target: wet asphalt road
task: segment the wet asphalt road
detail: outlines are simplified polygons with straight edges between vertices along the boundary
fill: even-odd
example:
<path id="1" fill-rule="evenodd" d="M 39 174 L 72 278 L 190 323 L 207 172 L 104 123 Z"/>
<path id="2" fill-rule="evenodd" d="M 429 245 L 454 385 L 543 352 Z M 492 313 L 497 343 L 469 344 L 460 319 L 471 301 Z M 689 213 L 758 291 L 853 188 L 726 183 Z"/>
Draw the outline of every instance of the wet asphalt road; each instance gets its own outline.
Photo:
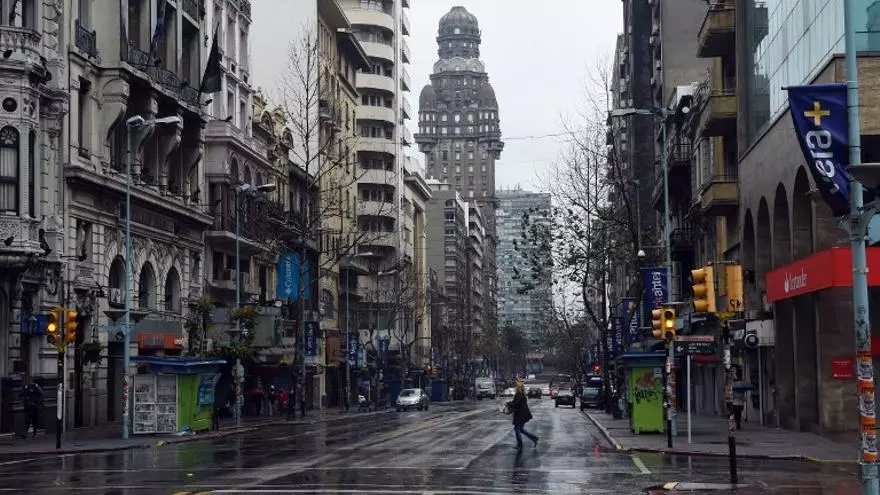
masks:
<path id="1" fill-rule="evenodd" d="M 429 411 L 362 415 L 352 414 L 308 425 L 269 426 L 257 431 L 226 438 L 120 452 L 0 460 L 0 492 L 33 493 L 173 494 L 185 492 L 243 493 L 390 494 L 540 494 L 552 493 L 623 494 L 648 493 L 648 489 L 672 481 L 727 483 L 728 460 L 703 457 L 677 457 L 616 452 L 605 447 L 600 435 L 579 410 L 552 407 L 551 400 L 531 401 L 535 418 L 526 428 L 542 437 L 536 450 L 528 443 L 522 454 L 515 452 L 509 417 L 498 413 L 498 404 L 489 401 L 432 407 Z M 749 487 L 712 493 L 856 494 L 854 465 L 821 465 L 809 462 L 740 459 L 740 478 Z"/>

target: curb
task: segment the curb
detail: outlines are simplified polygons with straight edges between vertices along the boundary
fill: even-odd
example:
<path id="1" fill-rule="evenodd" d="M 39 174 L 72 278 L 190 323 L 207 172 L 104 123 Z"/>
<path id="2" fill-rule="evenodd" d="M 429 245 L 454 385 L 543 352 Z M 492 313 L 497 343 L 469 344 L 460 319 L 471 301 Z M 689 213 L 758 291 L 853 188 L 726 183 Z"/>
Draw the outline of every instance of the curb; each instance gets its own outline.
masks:
<path id="1" fill-rule="evenodd" d="M 66 455 L 87 454 L 156 448 L 168 445 L 180 444 L 198 441 L 205 441 L 223 438 L 254 431 L 261 428 L 277 426 L 306 425 L 316 424 L 320 419 L 304 421 L 300 420 L 282 421 L 267 421 L 240 427 L 231 426 L 222 431 L 176 437 L 172 437 L 152 442 L 135 443 L 124 445 L 103 446 L 76 448 L 47 449 L 39 450 L 24 450 L 0 451 L 0 456 L 49 456 L 53 455 L 58 456 Z M 333 421 L 353 417 L 376 415 L 386 413 L 394 409 L 361 413 L 343 413 L 322 419 L 326 421 Z"/>
<path id="2" fill-rule="evenodd" d="M 602 434 L 608 443 L 618 451 L 625 452 L 657 453 L 667 455 L 680 455 L 698 457 L 721 457 L 726 458 L 730 455 L 726 453 L 698 451 L 690 450 L 661 448 L 623 447 L 610 433 L 605 427 L 588 412 L 584 411 L 584 414 Z M 854 460 L 825 460 L 810 456 L 793 454 L 789 455 L 755 454 L 753 453 L 737 453 L 738 458 L 773 460 L 791 460 L 806 461 L 821 464 L 857 464 L 858 462 Z"/>
<path id="3" fill-rule="evenodd" d="M 618 451 L 628 451 L 628 449 L 623 448 L 601 423 L 597 420 L 589 413 L 585 411 L 581 411 L 593 424 L 602 434 L 605 438 L 608 443 Z"/>

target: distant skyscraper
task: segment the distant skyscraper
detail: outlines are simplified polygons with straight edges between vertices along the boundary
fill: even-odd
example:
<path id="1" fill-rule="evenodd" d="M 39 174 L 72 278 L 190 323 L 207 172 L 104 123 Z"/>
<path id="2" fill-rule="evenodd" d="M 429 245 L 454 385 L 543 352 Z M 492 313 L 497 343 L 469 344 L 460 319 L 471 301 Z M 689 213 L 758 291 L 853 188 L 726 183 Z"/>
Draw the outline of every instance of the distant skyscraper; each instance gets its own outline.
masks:
<path id="1" fill-rule="evenodd" d="M 456 6 L 440 19 L 437 41 L 439 58 L 430 77 L 431 82 L 422 89 L 419 102 L 419 130 L 414 139 L 425 156 L 427 176 L 451 185 L 467 202 L 475 202 L 480 206 L 485 229 L 485 237 L 483 241 L 483 285 L 486 308 L 494 308 L 496 292 L 495 248 L 497 240 L 494 214 L 495 163 L 504 147 L 499 124 L 498 104 L 480 55 L 481 34 L 476 17 L 460 6 Z M 493 310 L 486 314 L 486 322 L 493 326 L 495 319 Z"/>
<path id="2" fill-rule="evenodd" d="M 495 191 L 498 207 L 496 211 L 498 235 L 497 256 L 499 268 L 498 275 L 499 286 L 497 304 L 499 325 L 503 326 L 509 324 L 519 328 L 533 346 L 539 344 L 540 330 L 547 320 L 549 310 L 552 303 L 552 278 L 550 274 L 542 274 L 543 279 L 537 281 L 528 270 L 528 266 L 520 261 L 522 255 L 514 247 L 515 241 L 523 250 L 532 248 L 523 244 L 523 215 L 528 212 L 531 222 L 546 222 L 549 226 L 551 209 L 551 195 L 547 193 L 536 193 L 518 189 Z M 526 281 L 536 286 L 530 290 L 521 294 Z M 525 279 L 515 277 L 513 267 L 517 267 Z"/>

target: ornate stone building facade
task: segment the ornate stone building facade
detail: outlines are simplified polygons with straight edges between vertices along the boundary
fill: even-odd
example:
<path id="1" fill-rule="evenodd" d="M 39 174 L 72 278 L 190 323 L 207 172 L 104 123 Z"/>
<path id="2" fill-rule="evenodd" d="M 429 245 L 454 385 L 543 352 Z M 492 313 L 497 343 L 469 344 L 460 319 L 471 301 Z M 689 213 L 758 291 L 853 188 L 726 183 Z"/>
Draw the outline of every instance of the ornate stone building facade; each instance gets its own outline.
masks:
<path id="1" fill-rule="evenodd" d="M 497 242 L 495 219 L 495 163 L 504 147 L 501 137 L 498 103 L 484 64 L 480 59 L 481 32 L 476 18 L 463 7 L 457 6 L 440 19 L 437 41 L 439 58 L 430 77 L 431 82 L 422 89 L 419 101 L 419 127 L 415 139 L 425 156 L 428 177 L 450 184 L 465 200 L 479 205 L 485 230 L 483 242 L 483 265 L 482 276 L 484 319 L 487 325 L 495 325 L 496 273 L 495 253 Z"/>

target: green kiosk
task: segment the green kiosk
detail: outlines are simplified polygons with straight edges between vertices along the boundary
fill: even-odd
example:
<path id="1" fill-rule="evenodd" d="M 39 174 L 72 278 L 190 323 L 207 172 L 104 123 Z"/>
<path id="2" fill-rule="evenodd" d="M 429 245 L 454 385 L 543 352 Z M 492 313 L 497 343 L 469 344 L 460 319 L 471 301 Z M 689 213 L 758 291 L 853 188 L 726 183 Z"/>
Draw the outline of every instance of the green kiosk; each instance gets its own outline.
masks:
<path id="1" fill-rule="evenodd" d="M 202 431 L 210 429 L 214 403 L 214 389 L 218 379 L 220 366 L 226 364 L 225 360 L 209 358 L 165 357 L 139 356 L 131 358 L 131 363 L 138 365 L 138 373 L 134 376 L 132 400 L 132 433 L 137 434 L 168 434 L 186 431 Z"/>
<path id="2" fill-rule="evenodd" d="M 663 368 L 666 356 L 664 352 L 635 352 L 622 354 L 619 358 L 623 365 L 625 372 L 627 388 L 627 398 L 631 408 L 630 423 L 632 431 L 636 434 L 651 432 L 663 433 L 665 429 L 663 402 Z"/>

